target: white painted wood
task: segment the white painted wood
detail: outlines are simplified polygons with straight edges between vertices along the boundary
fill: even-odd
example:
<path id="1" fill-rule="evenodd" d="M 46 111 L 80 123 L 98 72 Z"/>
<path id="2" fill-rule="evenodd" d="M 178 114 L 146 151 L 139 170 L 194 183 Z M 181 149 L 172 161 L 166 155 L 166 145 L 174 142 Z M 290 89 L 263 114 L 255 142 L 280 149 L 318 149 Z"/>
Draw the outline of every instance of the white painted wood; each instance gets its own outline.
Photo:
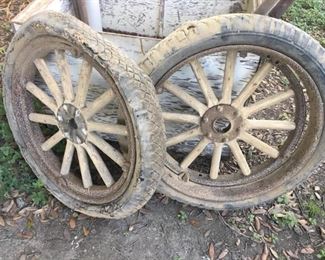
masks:
<path id="1" fill-rule="evenodd" d="M 213 16 L 223 14 L 230 13 L 236 10 L 240 11 L 241 5 L 239 4 L 243 1 L 235 0 L 197 0 L 165 0 L 164 25 L 163 36 L 167 36 L 169 34 L 182 24 L 189 21 L 197 20 Z"/>
<path id="2" fill-rule="evenodd" d="M 116 32 L 127 32 L 132 34 L 136 34 L 154 37 L 158 36 L 159 20 L 159 12 L 160 0 L 143 0 L 139 1 L 135 0 L 101 0 L 102 17 L 103 27 L 106 30 Z"/>
<path id="3" fill-rule="evenodd" d="M 22 11 L 16 16 L 11 20 L 12 24 L 15 31 L 25 22 L 32 16 L 40 12 L 48 10 L 60 12 L 69 14 L 74 15 L 74 10 L 72 4 L 69 0 L 34 0 Z"/>

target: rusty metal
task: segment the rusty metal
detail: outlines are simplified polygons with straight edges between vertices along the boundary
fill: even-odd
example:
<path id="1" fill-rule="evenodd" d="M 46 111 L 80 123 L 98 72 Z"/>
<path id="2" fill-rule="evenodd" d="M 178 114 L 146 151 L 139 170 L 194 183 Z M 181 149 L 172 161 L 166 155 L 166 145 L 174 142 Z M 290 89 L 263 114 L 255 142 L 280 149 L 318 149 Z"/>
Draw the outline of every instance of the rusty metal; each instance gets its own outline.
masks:
<path id="1" fill-rule="evenodd" d="M 287 11 L 289 7 L 293 4 L 294 0 L 266 0 L 256 9 L 255 14 L 266 15 L 277 18 L 281 18 L 283 14 Z"/>

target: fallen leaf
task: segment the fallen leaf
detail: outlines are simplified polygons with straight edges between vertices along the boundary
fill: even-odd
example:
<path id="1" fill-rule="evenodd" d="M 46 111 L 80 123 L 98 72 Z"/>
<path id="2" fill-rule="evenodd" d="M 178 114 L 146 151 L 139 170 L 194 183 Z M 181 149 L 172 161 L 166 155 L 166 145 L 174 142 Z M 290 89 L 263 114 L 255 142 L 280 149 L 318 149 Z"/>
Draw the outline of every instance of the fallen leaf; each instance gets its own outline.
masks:
<path id="1" fill-rule="evenodd" d="M 263 252 L 261 256 L 261 260 L 267 260 L 267 259 L 269 255 L 269 250 L 266 244 L 264 244 L 264 247 Z"/>
<path id="2" fill-rule="evenodd" d="M 320 233 L 323 240 L 325 240 L 325 229 L 321 227 L 320 228 Z"/>
<path id="3" fill-rule="evenodd" d="M 315 186 L 314 189 L 316 191 L 320 191 L 320 186 Z"/>
<path id="4" fill-rule="evenodd" d="M 25 239 L 31 239 L 33 237 L 33 233 L 29 231 L 23 231 L 19 233 L 16 235 L 20 238 Z"/>
<path id="5" fill-rule="evenodd" d="M 26 260 L 27 259 L 27 255 L 26 254 L 22 254 L 19 258 L 19 260 Z"/>
<path id="6" fill-rule="evenodd" d="M 270 248 L 270 251 L 274 258 L 278 259 L 279 258 L 278 254 L 274 249 Z"/>
<path id="7" fill-rule="evenodd" d="M 242 241 L 238 238 L 236 242 L 236 246 L 239 246 L 241 242 Z"/>
<path id="8" fill-rule="evenodd" d="M 204 215 L 205 215 L 207 220 L 213 220 L 213 217 L 210 211 L 208 210 L 203 210 Z"/>
<path id="9" fill-rule="evenodd" d="M 0 214 L 0 224 L 1 226 L 5 226 L 5 222 L 2 216 Z"/>
<path id="10" fill-rule="evenodd" d="M 4 203 L 4 207 L 2 208 L 2 212 L 7 213 L 12 209 L 15 203 L 14 204 L 14 200 L 10 200 L 12 201 L 8 201 Z"/>
<path id="11" fill-rule="evenodd" d="M 134 230 L 134 226 L 132 225 L 130 225 L 128 229 L 129 232 L 132 232 Z"/>
<path id="12" fill-rule="evenodd" d="M 208 251 L 208 255 L 210 259 L 211 260 L 215 260 L 215 248 L 213 243 L 212 241 L 209 245 Z"/>
<path id="13" fill-rule="evenodd" d="M 262 209 L 257 209 L 252 212 L 254 215 L 264 215 L 267 211 L 265 209 L 261 208 Z"/>
<path id="14" fill-rule="evenodd" d="M 71 217 L 69 221 L 69 226 L 71 229 L 75 229 L 76 227 L 76 218 L 75 217 Z"/>
<path id="15" fill-rule="evenodd" d="M 189 221 L 192 226 L 197 227 L 199 226 L 199 221 L 195 219 L 192 219 Z"/>
<path id="16" fill-rule="evenodd" d="M 86 238 L 90 233 L 90 229 L 84 226 L 83 227 L 83 233 Z"/>
<path id="17" fill-rule="evenodd" d="M 299 259 L 299 255 L 298 257 L 297 253 L 293 253 L 291 250 L 287 250 L 286 252 L 289 257 L 290 255 L 290 257 L 295 259 Z"/>
<path id="18" fill-rule="evenodd" d="M 210 235 L 211 231 L 212 230 L 207 230 L 204 235 L 204 237 L 208 237 Z"/>
<path id="19" fill-rule="evenodd" d="M 226 258 L 225 257 L 229 252 L 229 250 L 227 248 L 223 250 L 220 254 L 217 259 L 219 260 L 220 259 Z"/>
<path id="20" fill-rule="evenodd" d="M 261 224 L 259 218 L 260 217 L 255 217 L 255 221 L 254 225 L 257 232 L 258 231 L 259 232 L 261 228 Z"/>
<path id="21" fill-rule="evenodd" d="M 314 249 L 313 248 L 309 246 L 310 247 L 303 248 L 300 252 L 303 254 L 313 254 L 314 253 Z"/>
<path id="22" fill-rule="evenodd" d="M 320 200 L 322 199 L 321 196 L 318 192 L 316 192 L 314 193 L 317 199 Z"/>

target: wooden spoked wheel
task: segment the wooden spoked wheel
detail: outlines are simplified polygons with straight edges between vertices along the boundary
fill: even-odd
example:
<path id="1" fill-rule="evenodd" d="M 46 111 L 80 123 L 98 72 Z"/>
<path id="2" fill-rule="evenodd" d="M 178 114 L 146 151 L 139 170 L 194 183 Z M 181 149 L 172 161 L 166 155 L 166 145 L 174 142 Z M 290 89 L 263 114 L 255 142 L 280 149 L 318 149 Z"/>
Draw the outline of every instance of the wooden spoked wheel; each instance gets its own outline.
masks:
<path id="1" fill-rule="evenodd" d="M 161 192 L 177 200 L 196 206 L 218 210 L 228 208 L 248 207 L 274 198 L 292 188 L 309 175 L 322 156 L 324 122 L 323 105 L 324 94 L 323 89 L 325 77 L 324 62 L 319 59 L 324 51 L 319 44 L 310 37 L 295 27 L 282 21 L 263 16 L 244 14 L 234 14 L 214 17 L 186 24 L 164 39 L 147 54 L 141 65 L 153 80 L 160 98 L 167 136 L 166 144 L 167 148 L 166 174 L 159 188 Z"/>
<path id="2" fill-rule="evenodd" d="M 29 114 L 29 120 L 37 124 L 52 125 L 57 127 L 57 131 L 44 142 L 41 145 L 41 149 L 46 152 L 52 149 L 63 142 L 65 146 L 60 169 L 60 175 L 65 176 L 71 174 L 71 167 L 75 153 L 82 184 L 85 194 L 89 194 L 89 191 L 94 185 L 89 164 L 93 165 L 101 180 L 102 185 L 96 185 L 98 189 L 112 188 L 124 172 L 128 172 L 131 164 L 130 158 L 126 158 L 120 151 L 112 146 L 102 135 L 103 133 L 128 137 L 129 133 L 127 125 L 121 125 L 117 123 L 97 122 L 93 119 L 110 104 L 117 100 L 117 98 L 112 87 L 107 90 L 90 102 L 86 102 L 93 68 L 92 64 L 83 59 L 81 65 L 77 86 L 74 88 L 72 83 L 70 66 L 67 61 L 66 55 L 64 50 L 55 50 L 55 59 L 61 80 L 59 84 L 53 77 L 47 64 L 42 58 L 38 58 L 33 61 L 47 88 L 43 90 L 32 82 L 28 81 L 25 88 L 37 99 L 45 105 L 46 109 L 50 110 L 53 114 L 43 114 L 33 112 Z M 109 168 L 99 151 L 100 151 L 116 164 L 122 172 L 118 179 L 114 179 Z M 132 158 L 132 150 L 130 153 Z"/>
<path id="3" fill-rule="evenodd" d="M 159 105 L 149 78 L 131 61 L 90 28 L 75 18 L 61 14 L 50 12 L 45 12 L 33 17 L 16 33 L 9 48 L 4 76 L 5 93 L 4 98 L 8 121 L 23 155 L 35 173 L 44 183 L 51 193 L 68 206 L 76 210 L 92 216 L 111 218 L 122 218 L 134 213 L 150 199 L 160 179 L 164 159 L 164 133 L 161 127 L 162 121 Z M 121 138 L 126 141 L 122 148 L 117 141 Z M 155 147 L 150 144 L 158 142 Z"/>

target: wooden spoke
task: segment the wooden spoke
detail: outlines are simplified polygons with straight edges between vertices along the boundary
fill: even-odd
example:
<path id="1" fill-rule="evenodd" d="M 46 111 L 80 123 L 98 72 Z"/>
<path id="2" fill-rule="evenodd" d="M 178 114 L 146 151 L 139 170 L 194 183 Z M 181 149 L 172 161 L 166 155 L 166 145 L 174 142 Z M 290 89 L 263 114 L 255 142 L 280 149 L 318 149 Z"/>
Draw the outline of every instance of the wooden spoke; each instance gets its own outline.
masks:
<path id="1" fill-rule="evenodd" d="M 91 77 L 92 69 L 92 65 L 85 60 L 83 60 L 80 71 L 79 77 L 79 81 L 76 94 L 75 103 L 77 107 L 84 107 L 85 105 L 87 95 Z"/>
<path id="2" fill-rule="evenodd" d="M 50 115 L 34 113 L 30 113 L 32 114 L 29 114 L 29 120 L 33 122 L 42 124 L 53 125 L 57 126 L 57 121 L 55 117 L 56 116 Z"/>
<path id="3" fill-rule="evenodd" d="M 220 102 L 220 103 L 225 104 L 231 104 L 232 98 L 232 91 L 234 83 L 235 69 L 237 57 L 237 51 L 228 51 L 227 55 L 226 60 L 225 68 L 223 85 L 222 92 L 222 98 Z"/>
<path id="4" fill-rule="evenodd" d="M 221 143 L 214 143 L 214 148 L 211 162 L 210 173 L 210 178 L 214 180 L 217 179 L 219 173 L 221 157 L 222 153 L 223 144 Z"/>
<path id="5" fill-rule="evenodd" d="M 92 144 L 88 143 L 86 144 L 83 145 L 83 146 L 86 150 L 90 158 L 94 164 L 96 168 L 102 179 L 107 187 L 111 187 L 114 183 L 114 180 L 110 172 L 109 171 L 100 155 L 96 149 Z"/>
<path id="6" fill-rule="evenodd" d="M 199 127 L 192 129 L 188 131 L 182 133 L 171 138 L 167 140 L 166 145 L 168 147 L 172 146 L 185 141 L 189 139 L 191 139 L 200 135 L 201 134 L 201 130 L 200 127 Z"/>
<path id="7" fill-rule="evenodd" d="M 95 145 L 111 159 L 115 162 L 120 166 L 122 167 L 126 165 L 126 161 L 124 157 L 118 150 L 113 147 L 102 138 L 95 134 L 90 133 L 89 135 L 88 133 L 88 141 Z"/>
<path id="8" fill-rule="evenodd" d="M 251 170 L 247 162 L 245 157 L 242 152 L 240 147 L 237 141 L 236 140 L 234 141 L 228 143 L 228 144 L 239 166 L 242 172 L 245 176 L 247 176 L 251 174 Z"/>
<path id="9" fill-rule="evenodd" d="M 94 115 L 101 110 L 107 105 L 114 99 L 115 95 L 112 89 L 109 89 L 109 90 L 105 92 L 95 100 L 86 107 L 83 112 L 84 117 L 87 119 L 91 118 Z"/>
<path id="10" fill-rule="evenodd" d="M 61 172 L 59 172 L 63 175 L 68 175 L 70 171 L 72 161 L 74 153 L 75 148 L 73 143 L 68 140 L 67 139 L 67 143 L 65 149 L 63 160 L 61 168 Z"/>
<path id="11" fill-rule="evenodd" d="M 46 106 L 53 112 L 56 113 L 57 111 L 57 105 L 55 104 L 55 100 L 50 97 L 42 90 L 34 84 L 32 82 L 28 82 L 26 86 L 26 89 L 32 94 Z"/>
<path id="12" fill-rule="evenodd" d="M 64 94 L 65 98 L 66 101 L 71 102 L 74 100 L 74 93 L 72 84 L 71 79 L 71 77 L 69 65 L 66 59 L 65 52 L 62 50 L 55 52 L 57 65 L 61 75 L 61 81 Z"/>
<path id="13" fill-rule="evenodd" d="M 203 138 L 196 146 L 186 157 L 181 163 L 180 166 L 183 169 L 187 169 L 193 162 L 203 151 L 205 148 L 210 142 L 210 140 L 206 138 Z"/>
<path id="14" fill-rule="evenodd" d="M 287 90 L 289 91 L 282 92 L 266 98 L 251 105 L 243 108 L 243 114 L 247 116 L 251 115 L 260 111 L 264 109 L 269 108 L 286 100 L 294 96 L 294 91 L 292 90 Z"/>
<path id="15" fill-rule="evenodd" d="M 190 64 L 193 71 L 197 79 L 203 93 L 207 101 L 208 107 L 210 107 L 214 106 L 218 104 L 218 100 L 211 86 L 199 61 L 197 60 L 195 60 L 190 63 Z"/>
<path id="16" fill-rule="evenodd" d="M 273 158 L 277 158 L 279 155 L 279 151 L 271 146 L 262 141 L 250 134 L 246 132 L 244 132 L 240 134 L 239 139 L 251 145 L 257 149 L 268 155 Z"/>
<path id="17" fill-rule="evenodd" d="M 199 125 L 201 120 L 202 119 L 198 116 L 185 114 L 178 113 L 174 113 L 164 112 L 162 113 L 164 121 L 171 121 L 179 123 L 189 123 Z"/>
<path id="18" fill-rule="evenodd" d="M 64 137 L 62 133 L 60 132 L 62 131 L 59 131 L 51 137 L 46 141 L 43 143 L 41 147 L 43 151 L 49 151 L 51 149 L 61 141 Z"/>
<path id="19" fill-rule="evenodd" d="M 245 123 L 245 128 L 248 129 L 265 129 L 284 130 L 293 130 L 296 128 L 296 124 L 294 122 L 282 120 L 246 120 Z"/>
<path id="20" fill-rule="evenodd" d="M 122 136 L 128 136 L 128 134 L 127 127 L 124 125 L 114 124 L 106 123 L 88 122 L 88 131 L 92 132 L 94 131 L 103 133 L 114 134 Z"/>
<path id="21" fill-rule="evenodd" d="M 233 106 L 238 107 L 239 107 L 243 106 L 246 100 L 253 94 L 260 84 L 271 71 L 273 67 L 274 66 L 270 63 L 266 63 L 262 65 L 262 66 L 256 73 L 254 76 L 246 86 L 235 100 L 233 103 Z"/>
<path id="22" fill-rule="evenodd" d="M 80 169 L 83 185 L 85 189 L 87 189 L 91 187 L 93 185 L 92 180 L 91 174 L 89 169 L 88 158 L 85 149 L 79 145 L 76 145 L 76 150 L 77 152 Z"/>
<path id="23" fill-rule="evenodd" d="M 201 116 L 205 113 L 208 108 L 208 107 L 203 104 L 195 98 L 187 93 L 187 92 L 183 90 L 179 87 L 174 84 L 170 83 L 171 82 L 168 82 L 164 83 L 164 88 L 176 96 L 186 104 L 188 105 L 197 111 Z"/>
<path id="24" fill-rule="evenodd" d="M 63 97 L 61 92 L 58 86 L 49 69 L 46 63 L 43 59 L 36 59 L 34 62 L 34 63 L 41 75 L 48 87 L 55 100 L 58 107 L 62 105 L 63 103 Z"/>

